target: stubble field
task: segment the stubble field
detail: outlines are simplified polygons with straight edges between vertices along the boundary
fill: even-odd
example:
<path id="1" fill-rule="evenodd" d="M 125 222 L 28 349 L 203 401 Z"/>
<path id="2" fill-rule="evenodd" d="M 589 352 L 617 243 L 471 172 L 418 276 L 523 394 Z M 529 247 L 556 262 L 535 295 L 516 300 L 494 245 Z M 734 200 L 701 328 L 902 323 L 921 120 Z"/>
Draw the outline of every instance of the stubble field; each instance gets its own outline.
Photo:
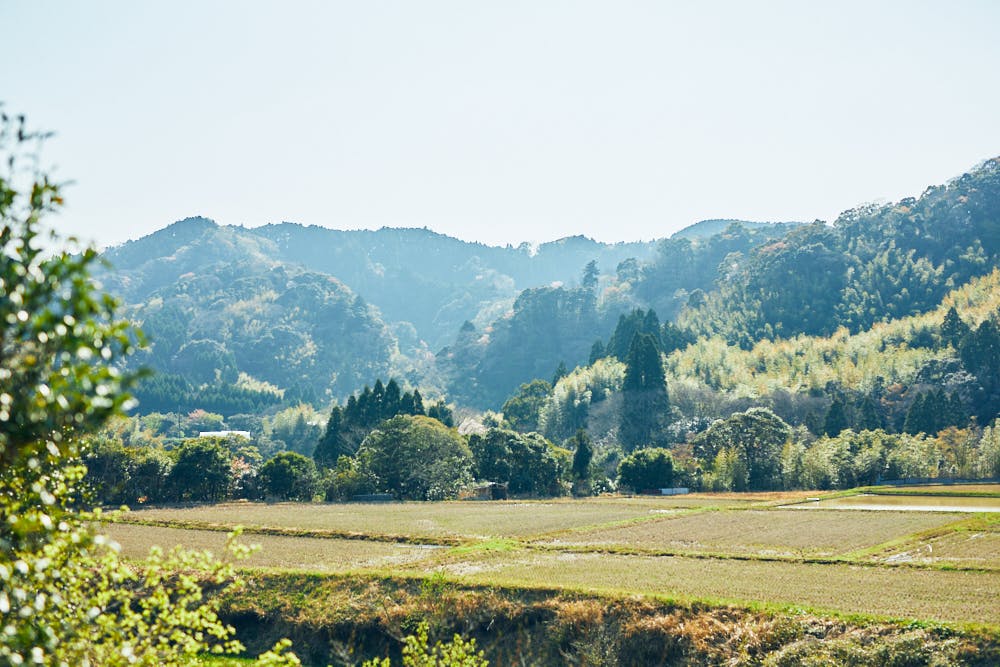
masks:
<path id="1" fill-rule="evenodd" d="M 806 494 L 775 497 L 704 494 L 677 498 L 601 498 L 578 500 L 360 504 L 233 503 L 182 508 L 140 509 L 107 529 L 129 556 L 138 557 L 154 544 L 168 547 L 178 544 L 221 552 L 228 527 L 246 526 L 244 541 L 262 545 L 246 566 L 323 573 L 373 573 L 423 577 L 434 576 L 468 584 L 554 588 L 624 595 L 645 595 L 669 599 L 808 610 L 828 613 L 988 626 L 997 630 L 1000 608 L 1000 513 L 986 514 L 911 511 L 803 510 L 783 508 L 781 504 L 805 499 Z"/>

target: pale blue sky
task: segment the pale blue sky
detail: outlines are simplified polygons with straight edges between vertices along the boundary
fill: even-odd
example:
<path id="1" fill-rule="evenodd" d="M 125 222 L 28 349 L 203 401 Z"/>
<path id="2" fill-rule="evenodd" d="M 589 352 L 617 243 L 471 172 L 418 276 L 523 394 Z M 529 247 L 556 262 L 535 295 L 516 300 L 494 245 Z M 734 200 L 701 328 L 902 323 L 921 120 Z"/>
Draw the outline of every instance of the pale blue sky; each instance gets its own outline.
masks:
<path id="1" fill-rule="evenodd" d="M 936 2 L 733 2 L 437 1 L 275 2 L 69 2 L 0 0 L 0 98 L 9 112 L 25 112 L 33 124 L 58 132 L 44 154 L 62 177 L 75 180 L 58 228 L 107 244 L 135 238 L 188 215 L 205 215 L 225 224 L 257 225 L 285 220 L 338 228 L 423 226 L 461 238 L 497 244 L 548 240 L 578 233 L 607 241 L 659 238 L 703 218 L 831 220 L 842 210 L 863 202 L 914 195 L 1000 153 L 1000 3 L 993 0 Z"/>

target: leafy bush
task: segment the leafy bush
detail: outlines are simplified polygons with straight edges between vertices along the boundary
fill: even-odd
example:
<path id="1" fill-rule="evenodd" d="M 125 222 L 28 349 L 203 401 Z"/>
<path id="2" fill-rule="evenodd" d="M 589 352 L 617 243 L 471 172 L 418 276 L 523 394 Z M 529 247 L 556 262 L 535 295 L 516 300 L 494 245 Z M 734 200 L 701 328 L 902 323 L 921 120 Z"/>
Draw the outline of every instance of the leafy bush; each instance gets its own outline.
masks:
<path id="1" fill-rule="evenodd" d="M 661 448 L 647 448 L 638 450 L 623 459 L 619 465 L 618 473 L 620 484 L 637 491 L 672 487 L 673 482 L 673 459 L 669 450 Z"/>

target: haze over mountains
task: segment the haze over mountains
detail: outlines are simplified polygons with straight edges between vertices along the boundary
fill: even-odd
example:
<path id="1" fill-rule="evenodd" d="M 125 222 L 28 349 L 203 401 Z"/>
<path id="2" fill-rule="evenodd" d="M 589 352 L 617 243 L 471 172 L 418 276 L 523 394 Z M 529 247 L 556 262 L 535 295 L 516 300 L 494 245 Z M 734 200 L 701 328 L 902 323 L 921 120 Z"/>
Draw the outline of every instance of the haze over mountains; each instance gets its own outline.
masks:
<path id="1" fill-rule="evenodd" d="M 946 292 L 995 267 L 1000 246 L 1000 172 L 996 158 L 948 184 L 930 188 L 921 197 L 845 212 L 833 225 L 705 220 L 660 241 L 605 244 L 577 236 L 535 246 L 496 247 L 457 240 L 425 229 L 385 228 L 375 231 L 340 231 L 285 222 L 252 229 L 217 225 L 206 218 L 189 218 L 103 253 L 115 268 L 101 277 L 106 288 L 124 300 L 132 317 L 142 325 L 154 342 L 143 361 L 192 388 L 231 385 L 262 393 L 286 390 L 322 403 L 347 396 L 375 378 L 391 375 L 425 391 L 471 407 L 496 408 L 522 383 L 535 378 L 550 379 L 561 361 L 569 368 L 587 363 L 595 340 L 608 341 L 620 316 L 636 308 L 654 308 L 661 319 L 675 321 L 693 337 L 719 335 L 745 348 L 760 340 L 806 333 L 828 335 L 842 325 L 853 331 L 936 307 Z"/>

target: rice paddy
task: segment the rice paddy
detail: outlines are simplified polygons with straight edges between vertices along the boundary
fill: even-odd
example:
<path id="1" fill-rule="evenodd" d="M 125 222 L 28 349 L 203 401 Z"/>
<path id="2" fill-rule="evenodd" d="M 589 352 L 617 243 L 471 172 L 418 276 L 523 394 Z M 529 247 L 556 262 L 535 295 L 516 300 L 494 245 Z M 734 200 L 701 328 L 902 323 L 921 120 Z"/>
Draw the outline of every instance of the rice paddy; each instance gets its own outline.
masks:
<path id="1" fill-rule="evenodd" d="M 143 509 L 131 513 L 135 520 L 175 522 L 192 526 L 226 526 L 239 525 L 258 528 L 285 528 L 350 535 L 486 539 L 500 537 L 522 537 L 581 527 L 647 518 L 665 510 L 695 509 L 712 506 L 746 506 L 752 503 L 747 500 L 676 496 L 667 498 L 647 497 L 542 501 L 363 503 L 319 504 L 281 503 L 227 503 L 180 508 Z"/>
<path id="2" fill-rule="evenodd" d="M 792 562 L 579 553 L 522 553 L 511 554 L 495 553 L 447 564 L 442 570 L 466 582 L 561 587 L 611 593 L 638 593 L 684 599 L 706 599 L 719 602 L 755 603 L 892 618 L 916 618 L 933 621 L 995 623 L 1000 616 L 1000 576 L 996 573 L 928 570 L 915 568 L 865 567 L 846 564 L 821 564 Z"/>
<path id="3" fill-rule="evenodd" d="M 326 573 L 375 568 L 379 569 L 403 566 L 429 557 L 441 547 L 354 540 L 264 535 L 253 535 L 241 540 L 245 543 L 259 545 L 260 549 L 240 564 L 249 567 L 263 567 L 312 571 Z M 171 547 L 181 544 L 186 548 L 212 552 L 216 556 L 224 559 L 227 555 L 225 547 L 227 536 L 225 532 L 123 524 L 111 524 L 105 532 L 120 544 L 126 557 L 138 559 L 146 555 L 152 546 Z"/>
<path id="4" fill-rule="evenodd" d="M 870 547 L 920 531 L 945 525 L 956 520 L 954 516 L 926 513 L 853 513 L 834 511 L 802 512 L 790 509 L 721 511 L 691 513 L 665 517 L 658 520 L 579 533 L 558 538 L 554 544 L 613 545 L 653 551 L 711 552 L 798 557 L 831 557 Z"/>
<path id="5" fill-rule="evenodd" d="M 158 523 L 154 525 L 113 524 L 108 529 L 129 557 L 139 557 L 154 543 L 168 548 L 176 544 L 222 553 L 226 528 L 246 526 L 244 541 L 263 546 L 245 566 L 335 574 L 372 572 L 427 576 L 435 572 L 455 581 L 501 586 L 536 586 L 688 600 L 811 609 L 847 614 L 1000 627 L 1000 515 L 962 511 L 844 511 L 837 509 L 798 510 L 781 504 L 805 500 L 807 494 L 750 496 L 701 494 L 675 497 L 613 497 L 576 500 L 360 504 L 233 503 L 179 508 L 150 508 L 131 513 L 125 520 Z M 937 498 L 950 503 L 963 498 Z"/>

